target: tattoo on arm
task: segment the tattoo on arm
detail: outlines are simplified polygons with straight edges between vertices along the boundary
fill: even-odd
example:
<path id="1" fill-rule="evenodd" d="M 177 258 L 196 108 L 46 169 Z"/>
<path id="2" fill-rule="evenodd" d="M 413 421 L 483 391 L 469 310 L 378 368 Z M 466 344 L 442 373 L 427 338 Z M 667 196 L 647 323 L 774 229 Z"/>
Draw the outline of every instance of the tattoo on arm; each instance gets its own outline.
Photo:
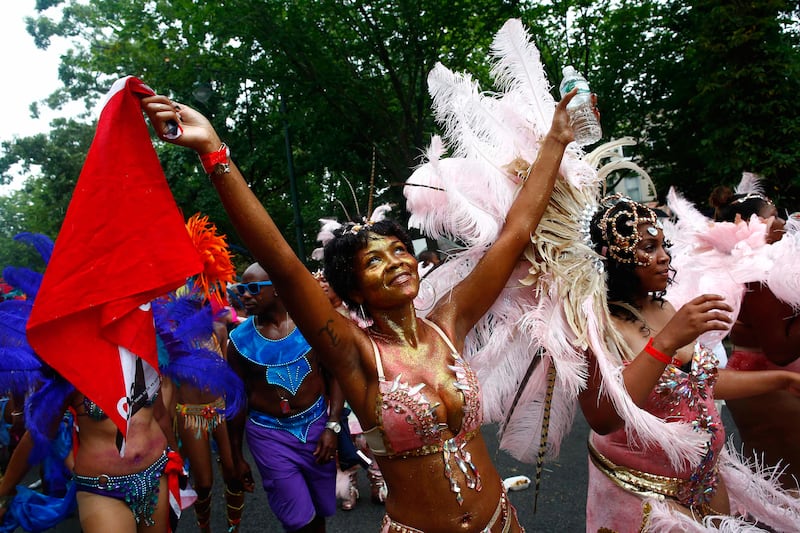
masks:
<path id="1" fill-rule="evenodd" d="M 326 333 L 328 336 L 333 346 L 337 346 L 339 343 L 339 335 L 334 331 L 332 326 L 333 320 L 329 319 L 324 327 L 319 330 L 319 333 Z"/>

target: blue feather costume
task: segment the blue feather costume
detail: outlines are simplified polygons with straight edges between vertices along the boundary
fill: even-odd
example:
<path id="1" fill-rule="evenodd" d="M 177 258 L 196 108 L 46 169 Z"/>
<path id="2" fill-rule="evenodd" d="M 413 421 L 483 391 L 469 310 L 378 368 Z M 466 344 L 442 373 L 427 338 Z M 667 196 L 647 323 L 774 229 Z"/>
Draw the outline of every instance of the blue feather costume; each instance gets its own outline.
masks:
<path id="1" fill-rule="evenodd" d="M 29 461 L 33 465 L 43 462 L 48 486 L 56 488 L 53 494 L 45 495 L 21 486 L 0 526 L 0 533 L 22 527 L 28 531 L 42 531 L 52 527 L 75 510 L 75 490 L 70 473 L 64 465 L 64 460 L 73 448 L 72 437 L 73 420 L 70 412 L 60 413 L 53 405 L 65 405 L 75 388 L 41 360 L 27 341 L 26 327 L 43 275 L 28 268 L 6 267 L 2 274 L 8 284 L 27 295 L 27 300 L 7 300 L 0 303 L 0 390 L 26 397 L 25 406 L 26 428 L 34 441 Z M 233 416 L 241 410 L 245 401 L 244 385 L 239 377 L 216 352 L 203 346 L 213 331 L 213 318 L 210 305 L 201 303 L 194 290 L 184 295 L 171 294 L 153 302 L 153 315 L 159 346 L 159 364 L 161 372 L 170 378 L 224 397 L 226 401 L 225 416 Z M 14 240 L 34 246 L 46 264 L 52 253 L 54 242 L 42 234 L 21 233 Z M 52 431 L 58 422 L 59 416 L 63 416 L 55 438 Z"/>

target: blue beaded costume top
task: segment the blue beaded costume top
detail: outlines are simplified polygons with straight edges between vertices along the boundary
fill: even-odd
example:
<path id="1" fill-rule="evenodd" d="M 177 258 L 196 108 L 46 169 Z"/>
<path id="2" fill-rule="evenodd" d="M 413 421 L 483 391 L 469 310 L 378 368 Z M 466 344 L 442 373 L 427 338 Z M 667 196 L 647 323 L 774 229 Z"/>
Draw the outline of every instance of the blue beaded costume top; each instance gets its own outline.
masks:
<path id="1" fill-rule="evenodd" d="M 304 379 L 311 371 L 311 366 L 306 356 L 311 349 L 309 344 L 296 327 L 290 334 L 283 338 L 274 340 L 264 337 L 255 326 L 254 318 L 250 317 L 230 333 L 230 339 L 241 356 L 252 363 L 265 368 L 265 379 L 268 384 L 285 388 L 292 396 L 296 394 Z"/>

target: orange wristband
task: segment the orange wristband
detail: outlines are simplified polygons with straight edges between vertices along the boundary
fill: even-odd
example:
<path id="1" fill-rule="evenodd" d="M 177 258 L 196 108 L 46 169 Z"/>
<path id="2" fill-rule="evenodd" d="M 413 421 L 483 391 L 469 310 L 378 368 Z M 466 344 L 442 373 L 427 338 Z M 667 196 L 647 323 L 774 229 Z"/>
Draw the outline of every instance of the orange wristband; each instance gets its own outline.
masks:
<path id="1" fill-rule="evenodd" d="M 679 359 L 672 357 L 668 356 L 662 352 L 656 349 L 653 345 L 653 340 L 652 336 L 644 348 L 645 353 L 646 352 L 655 359 L 664 364 L 667 365 L 671 364 L 679 367 L 682 363 Z"/>

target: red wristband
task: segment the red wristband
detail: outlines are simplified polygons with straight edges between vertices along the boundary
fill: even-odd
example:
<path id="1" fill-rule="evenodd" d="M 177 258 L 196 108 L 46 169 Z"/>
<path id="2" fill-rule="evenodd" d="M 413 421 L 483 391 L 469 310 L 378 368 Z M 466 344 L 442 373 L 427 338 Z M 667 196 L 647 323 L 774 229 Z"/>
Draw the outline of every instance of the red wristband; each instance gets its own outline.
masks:
<path id="1" fill-rule="evenodd" d="M 199 156 L 205 172 L 209 175 L 218 175 L 228 173 L 230 172 L 230 168 L 229 159 L 230 153 L 229 149 L 224 142 L 217 151 L 204 154 Z"/>
<path id="2" fill-rule="evenodd" d="M 645 353 L 646 352 L 655 359 L 662 363 L 666 365 L 672 364 L 677 366 L 681 366 L 681 362 L 678 358 L 671 357 L 656 349 L 653 345 L 653 340 L 652 336 L 644 348 Z"/>

